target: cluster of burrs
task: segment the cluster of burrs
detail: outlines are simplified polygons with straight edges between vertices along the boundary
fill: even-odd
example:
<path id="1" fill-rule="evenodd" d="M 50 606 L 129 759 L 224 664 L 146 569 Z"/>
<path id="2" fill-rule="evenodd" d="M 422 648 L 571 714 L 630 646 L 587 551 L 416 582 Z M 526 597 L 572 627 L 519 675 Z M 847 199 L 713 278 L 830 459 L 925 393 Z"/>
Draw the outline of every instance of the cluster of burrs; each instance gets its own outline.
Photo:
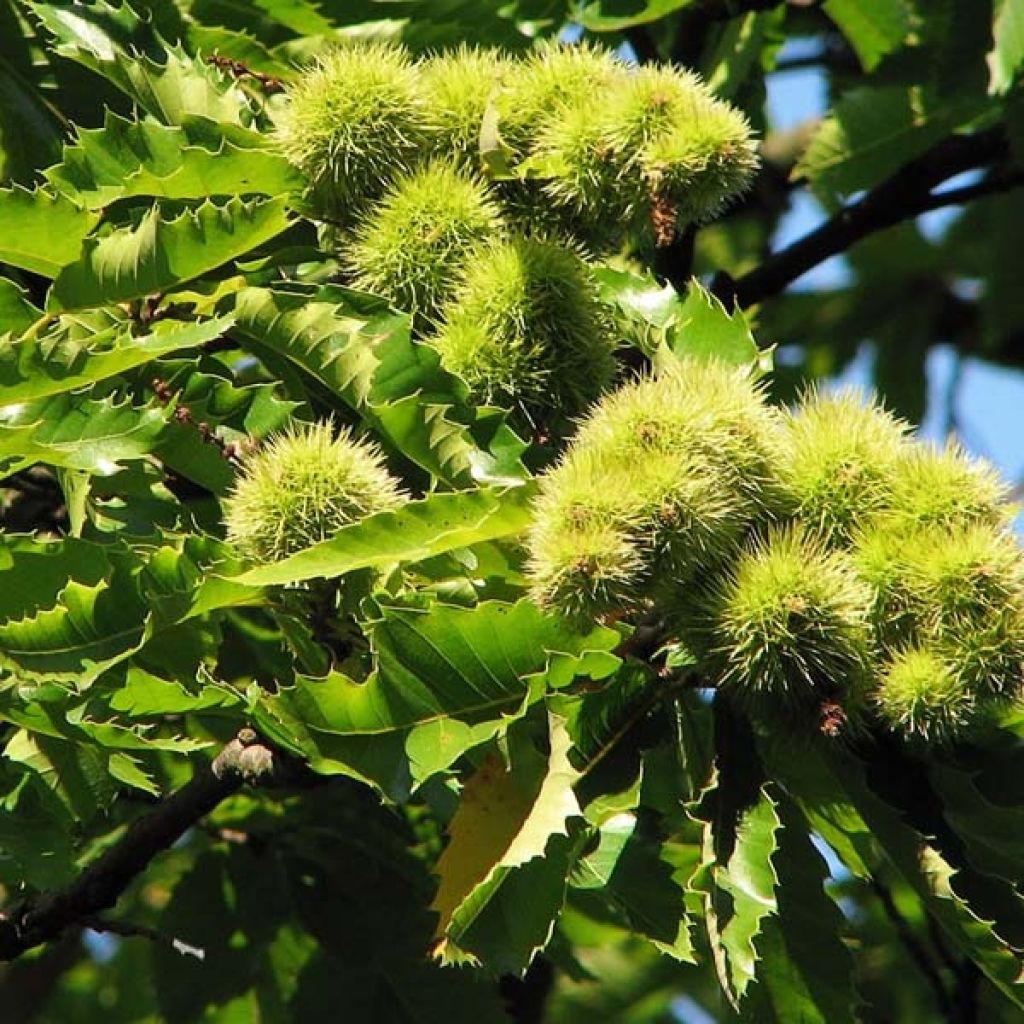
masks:
<path id="1" fill-rule="evenodd" d="M 655 377 L 640 379 L 607 396 L 593 409 L 559 463 L 543 477 L 530 541 L 532 594 L 541 605 L 585 621 L 659 616 L 690 650 L 703 677 L 730 693 L 760 723 L 814 725 L 832 734 L 877 722 L 920 742 L 946 742 L 968 735 L 1024 691 L 1024 556 L 1009 526 L 1014 512 L 998 474 L 954 445 L 939 449 L 913 438 L 907 425 L 853 393 L 811 393 L 789 412 L 768 405 L 754 374 L 716 362 L 683 361 Z"/>
<path id="2" fill-rule="evenodd" d="M 757 161 L 745 117 L 710 93 L 694 76 L 670 67 L 631 67 L 607 51 L 587 46 L 541 46 L 522 57 L 469 48 L 416 60 L 396 44 L 364 43 L 335 50 L 292 82 L 276 136 L 282 151 L 307 179 L 312 210 L 324 223 L 348 282 L 411 314 L 416 334 L 436 348 L 443 366 L 464 381 L 475 401 L 523 410 L 531 421 L 554 413 L 566 420 L 582 412 L 613 380 L 615 335 L 608 309 L 599 302 L 592 261 L 623 250 L 644 251 L 666 243 L 687 223 L 708 218 L 747 186 Z"/>

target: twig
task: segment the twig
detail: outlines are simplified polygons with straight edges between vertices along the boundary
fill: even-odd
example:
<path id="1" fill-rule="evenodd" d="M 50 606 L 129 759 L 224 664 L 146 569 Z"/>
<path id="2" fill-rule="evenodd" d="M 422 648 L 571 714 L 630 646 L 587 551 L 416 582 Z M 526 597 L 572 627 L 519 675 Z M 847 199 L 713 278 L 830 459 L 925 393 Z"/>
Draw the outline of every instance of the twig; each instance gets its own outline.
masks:
<path id="1" fill-rule="evenodd" d="M 946 138 L 921 156 L 907 163 L 898 171 L 864 196 L 791 245 L 770 257 L 761 265 L 734 281 L 722 274 L 713 285 L 713 292 L 728 305 L 734 302 L 743 309 L 781 292 L 804 273 L 831 257 L 841 253 L 866 236 L 935 209 L 964 203 L 973 199 L 1006 191 L 1024 184 L 1024 172 L 1016 171 L 994 175 L 974 184 L 938 192 L 933 191 L 943 183 L 965 171 L 998 163 L 1008 154 L 1008 144 L 1001 126 L 971 135 L 957 135 Z"/>
<path id="2" fill-rule="evenodd" d="M 67 928 L 112 907 L 135 878 L 144 871 L 155 856 L 172 845 L 193 825 L 244 784 L 270 775 L 274 768 L 274 756 L 251 729 L 243 729 L 209 765 L 196 774 L 188 784 L 168 797 L 151 812 L 133 822 L 122 837 L 64 889 L 40 894 L 0 915 L 0 961 L 14 960 L 27 950 L 56 938 Z"/>
<path id="3" fill-rule="evenodd" d="M 87 928 L 95 932 L 111 934 L 126 938 L 133 937 L 143 937 L 155 943 L 164 945 L 183 955 L 191 955 L 200 960 L 205 959 L 205 950 L 199 947 L 193 946 L 175 937 L 169 936 L 149 926 L 95 916 L 83 918 L 81 923 Z"/>
<path id="4" fill-rule="evenodd" d="M 951 996 L 947 990 L 938 971 L 924 946 L 915 934 L 895 903 L 889 889 L 873 876 L 870 880 L 871 887 L 881 903 L 886 915 L 911 958 L 925 977 L 932 989 L 940 1009 L 949 1008 Z"/>

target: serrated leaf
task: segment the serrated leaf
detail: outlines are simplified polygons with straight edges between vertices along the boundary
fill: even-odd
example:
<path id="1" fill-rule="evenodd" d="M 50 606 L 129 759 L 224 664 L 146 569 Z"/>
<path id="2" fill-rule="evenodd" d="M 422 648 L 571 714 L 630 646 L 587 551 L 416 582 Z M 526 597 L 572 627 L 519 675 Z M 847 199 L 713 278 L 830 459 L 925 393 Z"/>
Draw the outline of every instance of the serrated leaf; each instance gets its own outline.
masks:
<path id="1" fill-rule="evenodd" d="M 909 30 L 909 13 L 903 0 L 826 0 L 824 11 L 840 29 L 853 48 L 866 71 L 872 71 L 885 56 L 904 44 Z"/>
<path id="2" fill-rule="evenodd" d="M 193 694 L 179 683 L 156 676 L 136 666 L 131 666 L 126 673 L 124 681 L 110 697 L 109 705 L 112 710 L 128 717 L 150 717 L 194 712 L 235 706 L 241 704 L 241 698 L 222 685 L 202 685 Z"/>
<path id="3" fill-rule="evenodd" d="M 233 318 L 229 315 L 192 323 L 164 320 L 156 322 L 146 335 L 132 335 L 130 324 L 118 323 L 96 332 L 84 342 L 64 331 L 61 322 L 51 333 L 38 338 L 0 339 L 0 386 L 5 406 L 73 391 L 90 384 L 123 374 L 156 358 L 179 350 L 195 348 L 220 336 L 232 326 Z"/>
<path id="4" fill-rule="evenodd" d="M 835 105 L 814 136 L 793 172 L 794 177 L 806 177 L 815 193 L 827 207 L 834 207 L 845 196 L 877 184 L 913 158 L 920 155 L 957 125 L 976 112 L 976 103 L 969 98 L 957 103 L 933 101 L 920 87 L 864 86 L 847 92 Z"/>
<path id="5" fill-rule="evenodd" d="M 990 92 L 1000 94 L 1009 92 L 1013 87 L 1024 64 L 1024 2 L 1020 0 L 995 0 L 993 15 L 993 47 L 987 58 L 990 76 Z"/>
<path id="6" fill-rule="evenodd" d="M 88 209 L 97 209 L 123 198 L 146 196 L 174 199 L 199 199 L 260 194 L 277 196 L 302 187 L 297 173 L 284 157 L 265 149 L 238 145 L 218 126 L 202 120 L 189 119 L 184 127 L 125 119 L 108 110 L 102 129 L 80 129 L 74 145 L 64 147 L 61 162 L 44 172 L 53 188 Z"/>
<path id="7" fill-rule="evenodd" d="M 232 198 L 221 206 L 209 201 L 170 220 L 163 220 L 158 206 L 145 213 L 138 227 L 118 229 L 102 237 L 87 239 L 79 259 L 61 269 L 48 296 L 48 310 L 57 311 L 91 307 L 140 298 L 179 286 L 252 250 L 287 230 L 291 223 L 286 200 L 280 197 L 250 202 Z"/>
<path id="8" fill-rule="evenodd" d="M 0 276 L 0 336 L 9 333 L 13 335 L 20 334 L 41 316 L 41 312 L 29 301 L 25 290 L 8 278 Z"/>
<path id="9" fill-rule="evenodd" d="M 435 869 L 441 883 L 431 908 L 439 914 L 436 955 L 448 963 L 474 957 L 498 972 L 520 973 L 549 938 L 563 898 L 570 846 L 568 820 L 580 814 L 572 789 L 576 774 L 568 759 L 570 741 L 563 722 L 550 717 L 551 754 L 547 762 L 524 746 L 508 771 L 498 755 L 488 758 L 466 783 L 450 827 L 450 840 Z"/>
<path id="10" fill-rule="evenodd" d="M 64 589 L 56 606 L 38 612 L 27 618 L 0 624 L 0 664 L 28 677 L 42 677 L 86 685 L 99 674 L 141 647 L 146 623 L 146 610 L 133 588 L 115 583 L 102 582 L 94 586 L 72 582 Z"/>
<path id="11" fill-rule="evenodd" d="M 922 837 L 899 819 L 898 815 L 866 786 L 861 766 L 841 754 L 808 747 L 796 751 L 774 742 L 762 744 L 767 764 L 800 807 L 811 826 L 832 847 L 850 871 L 861 878 L 882 877 L 894 871 L 912 889 L 949 940 L 962 954 L 971 959 L 1002 993 L 1018 1007 L 1024 1007 L 1024 996 L 1019 987 L 1022 976 L 1022 962 L 952 887 L 953 869 Z"/>
<path id="12" fill-rule="evenodd" d="M 692 279 L 684 296 L 667 284 L 659 285 L 651 275 L 600 267 L 596 273 L 603 301 L 614 308 L 627 323 L 629 332 L 635 335 L 635 340 L 656 362 L 683 355 L 701 359 L 717 358 L 737 365 L 755 365 L 761 356 L 745 316 L 739 308 L 730 313 L 697 279 Z"/>
<path id="13" fill-rule="evenodd" d="M 970 774 L 952 766 L 937 762 L 930 766 L 929 774 L 943 805 L 943 816 L 964 843 L 968 860 L 979 870 L 1002 878 L 1014 885 L 1018 885 L 1024 872 L 1024 809 L 1014 805 L 1002 806 L 993 803 L 977 788 Z"/>
<path id="14" fill-rule="evenodd" d="M 532 488 L 523 487 L 502 490 L 483 488 L 473 491 L 431 494 L 421 500 L 409 503 L 396 511 L 379 513 L 343 528 L 332 538 L 280 561 L 253 569 L 233 578 L 234 583 L 249 586 L 284 585 L 316 578 L 334 578 L 359 569 L 418 561 L 484 541 L 518 535 L 529 525 Z"/>
<path id="15" fill-rule="evenodd" d="M 42 541 L 22 536 L 0 535 L 0 621 L 27 617 L 39 609 L 52 607 L 64 585 L 73 580 L 86 585 L 97 585 L 110 571 L 110 549 L 102 545 L 70 537 Z"/>
<path id="16" fill-rule="evenodd" d="M 31 191 L 16 186 L 10 189 L 0 189 L 0 222 L 3 226 L 0 236 L 0 262 L 36 273 L 48 278 L 55 278 L 62 268 L 78 259 L 84 240 L 98 223 L 99 212 L 84 209 L 63 196 L 54 195 L 42 189 Z"/>
<path id="17" fill-rule="evenodd" d="M 531 679 L 542 676 L 555 660 L 576 667 L 593 667 L 587 654 L 607 654 L 618 642 L 618 634 L 600 627 L 587 635 L 575 634 L 563 620 L 543 613 L 526 600 L 511 604 L 488 600 L 472 608 L 438 604 L 423 610 L 386 606 L 368 631 L 378 668 L 366 683 L 357 684 L 336 673 L 323 680 L 300 679 L 287 698 L 310 727 L 343 734 L 383 732 L 456 716 L 471 723 L 513 713 L 532 693 Z"/>
<path id="18" fill-rule="evenodd" d="M 635 26 L 657 21 L 682 8 L 689 6 L 694 0 L 591 0 L 583 5 L 579 20 L 586 29 L 597 32 L 617 32 Z"/>
<path id="19" fill-rule="evenodd" d="M 70 742 L 18 729 L 4 746 L 3 756 L 13 762 L 23 765 L 37 775 L 61 800 L 79 822 L 86 822 L 112 801 L 115 795 L 115 788 L 107 768 L 107 754 L 91 745 Z"/>
<path id="20" fill-rule="evenodd" d="M 728 859 L 724 864 L 715 859 L 714 849 L 721 839 L 714 833 L 721 823 L 711 822 L 705 832 L 705 865 L 711 870 L 704 884 L 708 930 L 722 987 L 737 1008 L 757 976 L 757 966 L 760 955 L 754 944 L 760 940 L 767 919 L 778 912 L 776 891 L 778 880 L 772 859 L 778 848 L 781 823 L 776 802 L 763 786 L 755 802 L 742 810 L 736 822 Z"/>
<path id="21" fill-rule="evenodd" d="M 598 847 L 574 866 L 571 881 L 573 888 L 597 890 L 598 895 L 610 901 L 621 913 L 630 931 L 646 938 L 662 952 L 676 959 L 692 963 L 697 963 L 690 925 L 686 912 L 682 879 L 677 877 L 672 864 L 663 856 L 664 848 L 661 841 L 638 826 L 636 814 L 626 812 L 612 817 L 600 826 Z"/>
<path id="22" fill-rule="evenodd" d="M 828 873 L 823 859 L 814 847 L 802 816 L 785 800 L 777 805 L 783 825 L 773 862 L 779 877 L 777 916 L 766 919 L 758 946 L 761 956 L 757 968 L 758 985 L 752 992 L 752 1003 L 768 1001 L 778 1022 L 799 1021 L 808 1024 L 855 1024 L 858 999 L 853 984 L 854 961 L 843 941 L 844 919 L 838 907 L 823 889 Z"/>
<path id="23" fill-rule="evenodd" d="M 730 314 L 716 297 L 709 292 L 697 281 L 693 279 L 673 324 L 668 331 L 667 342 L 672 354 L 705 360 L 717 359 L 739 366 L 754 366 L 759 358 L 759 351 L 743 311 L 737 308 Z"/>
<path id="24" fill-rule="evenodd" d="M 156 118 L 166 124 L 181 124 L 189 116 L 202 116 L 214 121 L 244 124 L 249 112 L 248 99 L 239 87 L 200 59 L 189 55 L 181 47 L 171 47 L 162 52 L 162 61 L 130 53 L 143 39 L 151 49 L 160 44 L 158 38 L 127 4 L 117 8 L 101 0 L 88 7 L 46 3 L 26 3 L 28 8 L 40 23 L 54 38 L 56 52 L 100 74 Z"/>
<path id="25" fill-rule="evenodd" d="M 151 452 L 169 417 L 169 409 L 148 406 L 138 407 L 110 398 L 99 400 L 82 399 L 67 393 L 27 402 L 0 406 L 0 477 L 39 462 L 55 467 L 81 470 L 94 475 L 106 476 L 116 472 L 120 461 L 140 458 Z"/>
<path id="26" fill-rule="evenodd" d="M 474 413 L 463 405 L 455 390 L 455 380 L 440 370 L 438 358 L 430 347 L 410 340 L 408 317 L 383 314 L 369 316 L 352 306 L 339 291 L 322 292 L 323 298 L 301 293 L 247 287 L 238 293 L 236 308 L 239 329 L 259 356 L 281 355 L 362 415 L 411 460 L 450 485 L 463 486 L 475 481 L 513 482 L 507 478 L 524 476 L 515 451 L 510 459 L 500 460 L 480 448 L 465 425 L 450 414 L 458 406 L 459 420 L 472 421 Z"/>
<path id="27" fill-rule="evenodd" d="M 3 860 L 10 858 L 15 862 L 17 874 L 7 884 L 25 884 L 40 889 L 51 888 L 67 883 L 74 875 L 74 851 L 71 833 L 75 822 L 64 805 L 34 773 L 15 771 L 12 766 L 5 765 L 1 774 L 3 792 L 0 796 L 0 854 Z"/>

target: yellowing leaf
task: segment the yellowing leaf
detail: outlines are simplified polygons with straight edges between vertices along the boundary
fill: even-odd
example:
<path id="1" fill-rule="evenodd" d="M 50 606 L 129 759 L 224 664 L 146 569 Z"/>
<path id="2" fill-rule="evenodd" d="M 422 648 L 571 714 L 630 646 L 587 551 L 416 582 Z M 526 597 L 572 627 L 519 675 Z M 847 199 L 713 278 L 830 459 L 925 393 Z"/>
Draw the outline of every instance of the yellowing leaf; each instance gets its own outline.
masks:
<path id="1" fill-rule="evenodd" d="M 517 756 L 509 771 L 497 755 L 488 758 L 468 781 L 450 828 L 450 843 L 436 865 L 441 884 L 431 908 L 439 913 L 436 954 L 447 962 L 481 957 L 496 968 L 519 969 L 527 964 L 534 951 L 546 941 L 561 903 L 540 900 L 522 912 L 518 925 L 532 917 L 532 927 L 505 934 L 501 927 L 508 915 L 487 915 L 487 909 L 500 903 L 501 888 L 520 869 L 544 855 L 553 836 L 568 836 L 567 819 L 581 814 L 572 786 L 578 774 L 568 760 L 570 740 L 563 720 L 550 717 L 551 752 L 547 763 L 530 751 Z M 558 892 L 559 886 L 540 885 L 537 892 L 547 895 Z"/>

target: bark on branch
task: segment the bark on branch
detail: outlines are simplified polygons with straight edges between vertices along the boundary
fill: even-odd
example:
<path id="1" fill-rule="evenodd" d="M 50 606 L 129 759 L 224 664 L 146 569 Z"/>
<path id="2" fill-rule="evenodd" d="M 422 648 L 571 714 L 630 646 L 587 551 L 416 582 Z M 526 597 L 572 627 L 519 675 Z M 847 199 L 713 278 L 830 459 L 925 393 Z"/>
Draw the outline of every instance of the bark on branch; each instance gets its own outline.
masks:
<path id="1" fill-rule="evenodd" d="M 83 922 L 114 906 L 132 881 L 143 872 L 154 857 L 171 846 L 191 827 L 244 784 L 265 778 L 274 771 L 274 756 L 251 729 L 244 729 L 224 749 L 210 765 L 199 772 L 188 784 L 165 799 L 151 812 L 133 822 L 121 838 L 64 889 L 42 893 L 0 913 L 0 961 L 14 960 L 27 950 L 57 938 L 70 926 Z"/>
<path id="2" fill-rule="evenodd" d="M 921 156 L 909 162 L 886 180 L 806 235 L 736 280 L 720 274 L 711 289 L 724 302 L 746 308 L 778 294 L 806 272 L 831 257 L 844 252 L 864 237 L 934 209 L 963 203 L 979 197 L 1009 190 L 1024 184 L 1024 174 L 1018 170 L 993 174 L 975 184 L 942 192 L 934 191 L 941 185 L 964 171 L 995 166 L 1009 155 L 1009 146 L 1002 127 L 998 127 L 969 135 L 955 135 L 944 139 Z"/>

